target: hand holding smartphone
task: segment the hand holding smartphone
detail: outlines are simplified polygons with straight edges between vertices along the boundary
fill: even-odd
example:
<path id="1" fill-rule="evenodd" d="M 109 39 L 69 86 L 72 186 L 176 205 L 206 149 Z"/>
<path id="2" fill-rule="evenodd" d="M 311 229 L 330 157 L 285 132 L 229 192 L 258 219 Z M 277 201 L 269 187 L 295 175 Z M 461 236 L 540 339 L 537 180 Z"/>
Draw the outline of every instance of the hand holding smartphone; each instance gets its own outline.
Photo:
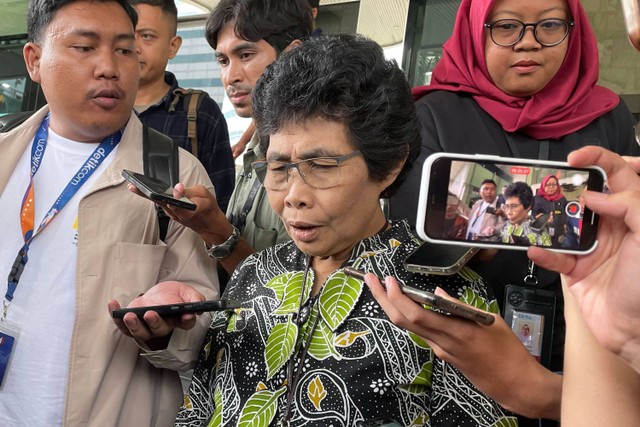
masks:
<path id="1" fill-rule="evenodd" d="M 494 323 L 495 317 L 489 313 L 482 310 L 465 305 L 463 303 L 449 300 L 433 293 L 408 286 L 399 284 L 403 293 L 416 302 L 440 309 L 446 313 L 459 316 L 488 326 Z M 357 278 L 364 281 L 365 272 L 351 267 L 346 267 L 343 272 L 349 276 Z"/>
<path id="2" fill-rule="evenodd" d="M 127 170 L 123 170 L 122 175 L 126 180 L 132 184 L 143 194 L 152 201 L 162 202 L 193 211 L 196 210 L 196 205 L 187 198 L 183 197 L 179 199 L 173 198 L 173 188 L 169 185 L 157 179 L 134 172 Z"/>
<path id="3" fill-rule="evenodd" d="M 596 248 L 598 216 L 580 202 L 580 196 L 584 190 L 603 192 L 607 175 L 597 166 L 579 168 L 571 167 L 567 163 L 499 157 L 493 156 L 438 153 L 429 157 L 423 167 L 416 227 L 417 234 L 426 241 L 472 247 L 525 250 L 530 246 L 538 246 L 557 251 L 579 255 L 588 254 Z M 467 216 L 460 213 L 471 210 Z"/>
<path id="4" fill-rule="evenodd" d="M 111 311 L 113 319 L 122 319 L 126 313 L 132 312 L 136 314 L 138 318 L 142 319 L 147 311 L 154 311 L 162 317 L 175 316 L 190 313 L 200 313 L 210 311 L 218 311 L 238 309 L 243 307 L 239 301 L 231 300 L 212 300 L 208 301 L 204 301 L 181 303 L 162 305 L 125 308 Z"/>

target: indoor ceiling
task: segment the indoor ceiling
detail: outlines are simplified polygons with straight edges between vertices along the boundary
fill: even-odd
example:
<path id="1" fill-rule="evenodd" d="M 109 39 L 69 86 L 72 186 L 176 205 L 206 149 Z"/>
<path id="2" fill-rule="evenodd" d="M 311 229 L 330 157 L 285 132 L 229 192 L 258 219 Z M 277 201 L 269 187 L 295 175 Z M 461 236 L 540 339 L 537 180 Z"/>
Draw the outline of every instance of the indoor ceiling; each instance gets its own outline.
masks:
<path id="1" fill-rule="evenodd" d="M 405 1 L 371 0 L 362 0 L 361 3 L 367 3 L 367 7 L 360 9 L 365 13 L 361 13 L 359 31 L 373 38 L 383 46 L 395 44 L 402 41 L 406 9 Z M 0 0 L 0 36 L 22 34 L 26 33 L 26 11 L 29 0 Z M 205 13 L 215 7 L 221 0 L 176 0 L 177 4 L 181 3 L 186 7 L 180 7 L 182 16 L 193 15 L 195 10 L 200 10 Z M 325 6 L 334 4 L 350 2 L 356 0 L 321 0 L 320 5 Z"/>
<path id="2" fill-rule="evenodd" d="M 22 34 L 26 33 L 26 13 L 28 0 L 0 0 L 0 36 Z"/>

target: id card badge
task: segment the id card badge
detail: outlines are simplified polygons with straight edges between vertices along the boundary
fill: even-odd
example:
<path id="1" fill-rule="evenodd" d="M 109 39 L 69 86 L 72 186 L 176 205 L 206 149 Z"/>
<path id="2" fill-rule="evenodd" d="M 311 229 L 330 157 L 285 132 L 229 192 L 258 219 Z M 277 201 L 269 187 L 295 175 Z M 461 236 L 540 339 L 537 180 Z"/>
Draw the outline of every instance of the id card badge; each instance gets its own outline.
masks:
<path id="1" fill-rule="evenodd" d="M 515 285 L 506 285 L 505 290 L 504 319 L 532 356 L 546 367 L 550 368 L 552 349 L 556 296 L 553 291 Z"/>
<path id="2" fill-rule="evenodd" d="M 8 372 L 11 356 L 15 348 L 20 331 L 20 326 L 5 319 L 0 321 L 0 389 Z"/>

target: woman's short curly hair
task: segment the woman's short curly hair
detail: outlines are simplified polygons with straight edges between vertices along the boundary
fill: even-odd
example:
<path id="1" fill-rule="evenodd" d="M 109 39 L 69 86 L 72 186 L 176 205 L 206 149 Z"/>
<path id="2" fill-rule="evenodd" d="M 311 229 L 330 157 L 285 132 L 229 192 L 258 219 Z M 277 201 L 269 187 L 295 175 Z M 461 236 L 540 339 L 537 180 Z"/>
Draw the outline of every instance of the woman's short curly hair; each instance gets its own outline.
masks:
<path id="1" fill-rule="evenodd" d="M 337 36 L 326 36 L 310 39 L 288 52 L 282 54 L 279 59 L 269 66 L 255 87 L 252 100 L 253 114 L 263 151 L 267 152 L 269 141 L 268 136 L 277 133 L 285 126 L 319 118 L 343 124 L 353 147 L 361 152 L 366 163 L 370 178 L 381 182 L 405 162 L 395 182 L 382 192 L 381 197 L 390 197 L 404 179 L 420 150 L 420 128 L 409 86 L 404 74 L 394 60 L 386 60 L 380 45 L 362 36 L 341 35 Z"/>

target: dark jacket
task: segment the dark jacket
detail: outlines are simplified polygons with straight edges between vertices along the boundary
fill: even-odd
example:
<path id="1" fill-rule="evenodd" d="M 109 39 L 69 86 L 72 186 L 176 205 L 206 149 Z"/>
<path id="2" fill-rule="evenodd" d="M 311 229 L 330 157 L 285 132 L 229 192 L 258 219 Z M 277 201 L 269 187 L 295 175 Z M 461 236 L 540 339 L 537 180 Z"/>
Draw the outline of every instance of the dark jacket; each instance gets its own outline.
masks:
<path id="1" fill-rule="evenodd" d="M 593 121 L 586 127 L 559 140 L 538 141 L 520 133 L 508 133 L 467 94 L 444 91 L 435 91 L 416 101 L 416 109 L 422 123 L 422 144 L 420 154 L 413 168 L 390 202 L 390 215 L 392 219 L 408 218 L 411 225 L 415 227 L 422 165 L 428 156 L 436 152 L 497 155 L 507 157 L 565 161 L 570 152 L 586 145 L 598 145 L 622 155 L 640 156 L 640 147 L 635 140 L 633 117 L 622 100 L 615 109 Z M 499 251 L 497 256 L 490 262 L 476 264 L 472 266 L 492 287 L 501 307 L 504 299 L 504 286 L 508 284 L 521 285 L 527 272 L 528 260 L 525 251 Z M 559 298 L 554 337 L 554 356 L 551 369 L 561 369 L 564 337 L 563 303 L 558 273 L 537 269 L 537 276 L 541 287 L 555 290 Z"/>

